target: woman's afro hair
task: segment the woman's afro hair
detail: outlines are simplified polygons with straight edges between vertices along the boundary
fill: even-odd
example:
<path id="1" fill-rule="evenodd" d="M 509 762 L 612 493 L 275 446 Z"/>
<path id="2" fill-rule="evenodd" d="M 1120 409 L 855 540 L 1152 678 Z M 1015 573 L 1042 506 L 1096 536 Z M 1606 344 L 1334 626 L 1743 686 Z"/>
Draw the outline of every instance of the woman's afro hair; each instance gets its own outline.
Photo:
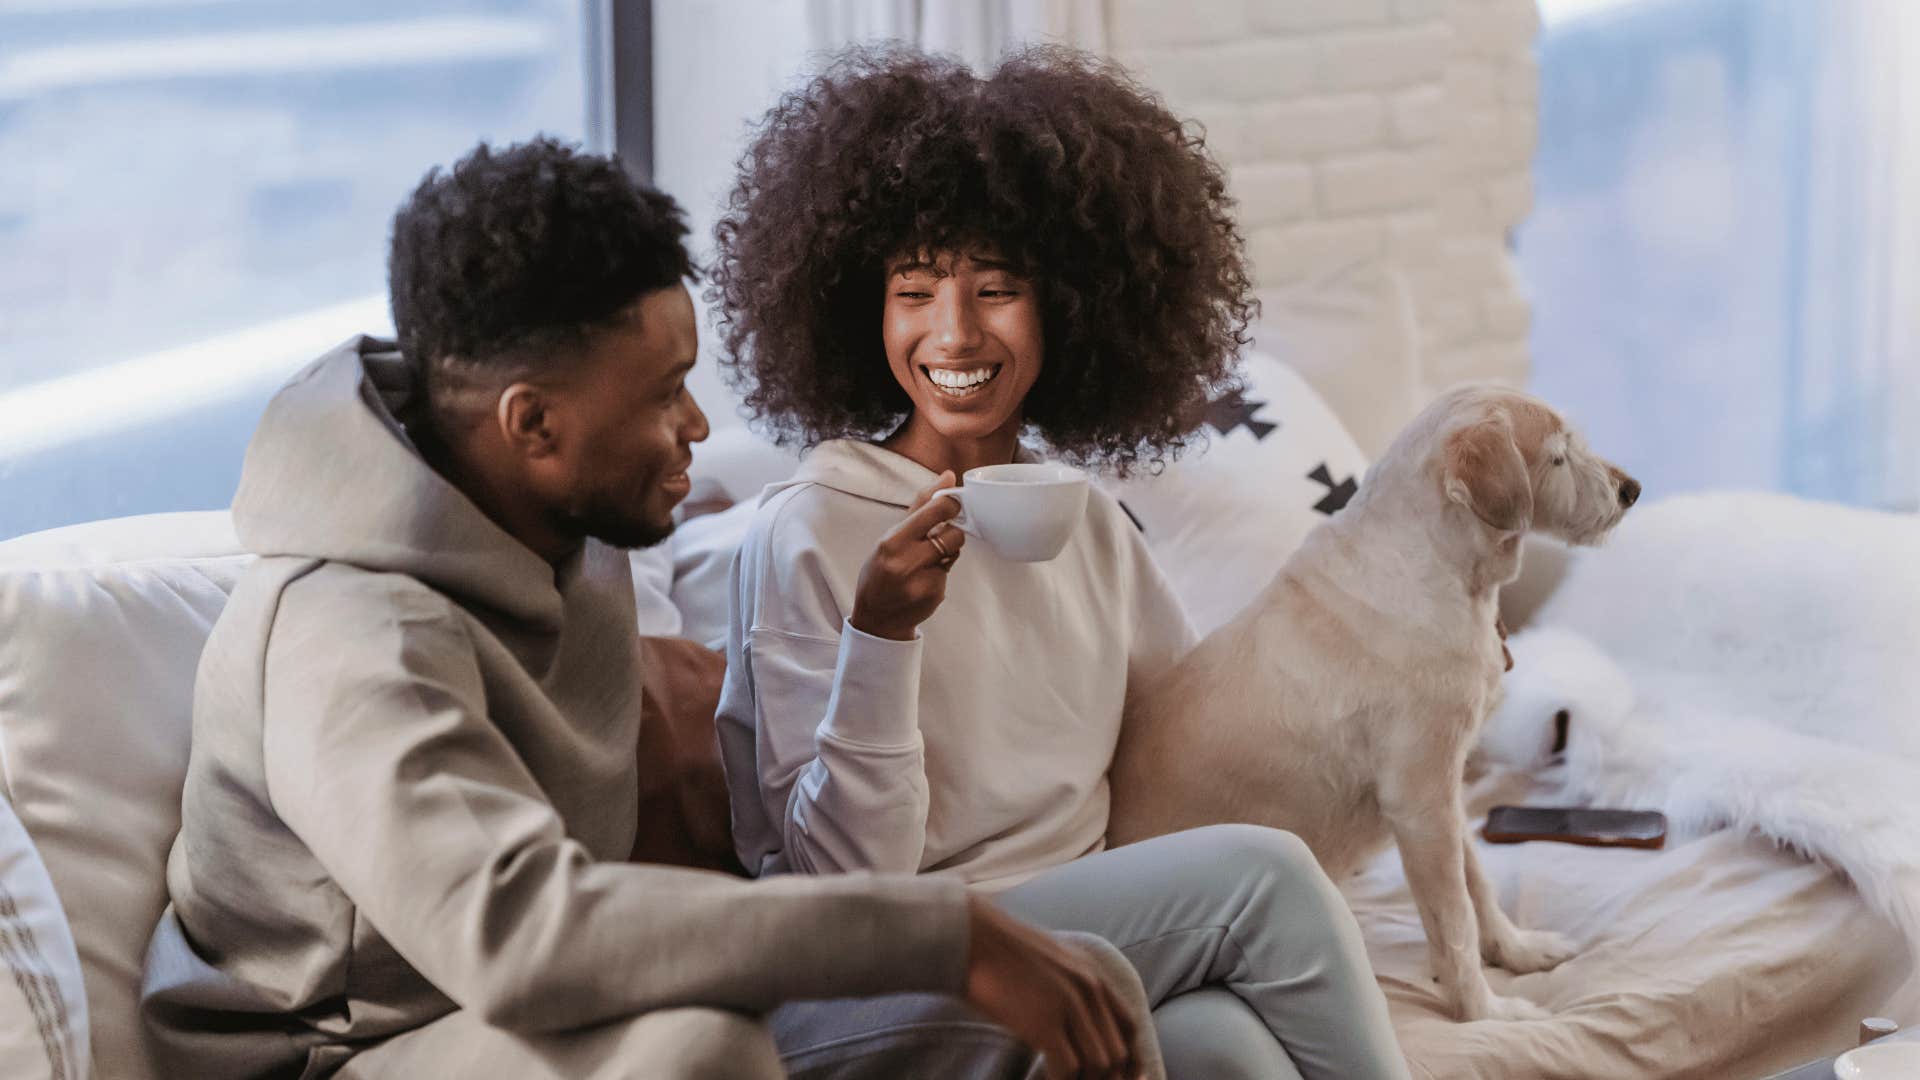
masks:
<path id="1" fill-rule="evenodd" d="M 1212 396 L 1235 387 L 1234 363 L 1254 309 L 1244 254 L 1224 176 L 1197 133 L 1118 67 L 1070 49 L 1047 45 L 1016 53 L 984 79 L 956 61 L 894 47 L 852 49 L 768 112 L 740 163 L 740 177 L 716 231 L 717 257 L 708 294 L 721 313 L 726 372 L 754 420 L 782 443 L 810 445 L 836 437 L 882 437 L 902 423 L 912 404 L 889 371 L 881 336 L 885 266 L 897 256 L 989 251 L 1033 280 L 1042 308 L 1045 361 L 1024 406 L 1023 420 L 1064 460 L 1118 471 L 1161 463 L 1187 443 Z"/>

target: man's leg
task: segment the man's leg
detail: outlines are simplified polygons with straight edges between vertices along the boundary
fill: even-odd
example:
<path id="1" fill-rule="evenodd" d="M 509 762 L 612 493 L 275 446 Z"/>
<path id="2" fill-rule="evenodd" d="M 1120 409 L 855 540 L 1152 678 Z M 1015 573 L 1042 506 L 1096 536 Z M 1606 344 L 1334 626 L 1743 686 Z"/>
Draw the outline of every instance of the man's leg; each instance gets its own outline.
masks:
<path id="1" fill-rule="evenodd" d="M 786 1076 L 766 1026 L 748 1016 L 716 1009 L 682 1008 L 662 1010 L 569 1032 L 538 1036 L 519 1036 L 488 1025 L 469 1012 L 457 1012 L 355 1055 L 334 1075 L 342 1080 L 401 1080 L 440 1076 L 494 1080 L 666 1080 L 783 1080 Z"/>
<path id="2" fill-rule="evenodd" d="M 1089 856 L 1055 868 L 999 896 L 1007 911 L 1050 929 L 1094 932 L 1118 946 L 1138 970 L 1155 1007 L 1204 985 L 1225 988 L 1247 1004 L 1309 1080 L 1405 1080 L 1409 1073 L 1388 1018 L 1385 999 L 1373 977 L 1356 922 L 1340 894 L 1298 838 L 1279 830 L 1228 824 L 1192 830 Z"/>

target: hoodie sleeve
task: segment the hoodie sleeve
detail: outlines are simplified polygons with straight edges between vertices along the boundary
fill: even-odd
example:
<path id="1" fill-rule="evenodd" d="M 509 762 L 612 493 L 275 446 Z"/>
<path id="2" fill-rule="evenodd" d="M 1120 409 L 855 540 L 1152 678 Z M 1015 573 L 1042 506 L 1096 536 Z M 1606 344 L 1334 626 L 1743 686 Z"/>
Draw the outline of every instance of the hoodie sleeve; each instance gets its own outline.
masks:
<path id="1" fill-rule="evenodd" d="M 728 666 L 717 722 L 734 815 L 736 849 L 744 865 L 755 873 L 872 871 L 911 873 L 919 871 L 925 844 L 929 794 L 918 714 L 922 640 L 896 641 L 867 635 L 848 624 L 835 592 L 850 595 L 852 582 L 838 580 L 811 532 L 781 516 L 790 499 L 763 507 L 733 567 L 734 611 L 728 645 Z"/>
<path id="2" fill-rule="evenodd" d="M 450 603 L 435 594 L 394 586 L 379 604 L 284 600 L 267 647 L 264 688 L 266 788 L 273 807 L 372 927 L 444 994 L 497 1027 L 528 1033 L 564 1029 L 662 1007 L 703 1005 L 760 1011 L 786 1000 L 917 990 L 956 991 L 963 985 L 967 930 L 964 894 L 957 883 L 931 878 L 840 877 L 751 882 L 695 870 L 597 862 L 566 830 L 529 770 L 487 714 L 487 695 L 472 641 Z"/>

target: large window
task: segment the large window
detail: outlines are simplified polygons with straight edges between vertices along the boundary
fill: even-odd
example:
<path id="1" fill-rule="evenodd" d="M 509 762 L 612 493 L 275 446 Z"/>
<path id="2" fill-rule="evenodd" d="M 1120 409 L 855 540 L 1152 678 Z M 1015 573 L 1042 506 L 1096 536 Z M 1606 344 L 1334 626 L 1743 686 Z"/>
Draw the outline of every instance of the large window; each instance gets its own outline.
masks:
<path id="1" fill-rule="evenodd" d="M 390 215 L 430 166 L 450 162 L 482 138 L 504 143 L 543 131 L 582 140 L 593 102 L 587 75 L 599 31 L 578 0 L 331 0 L 0 0 L 0 537 L 93 518 L 161 510 L 221 508 L 231 499 L 244 447 L 268 395 L 294 369 L 355 332 L 390 332 L 383 266 Z"/>
<path id="2" fill-rule="evenodd" d="M 1903 0 L 1544 0 L 1535 210 L 1520 235 L 1519 257 L 1534 300 L 1533 385 L 1546 397 L 1571 408 L 1594 442 L 1642 478 L 1650 496 L 1707 488 L 1758 488 L 1890 509 L 1920 507 L 1920 4 Z"/>

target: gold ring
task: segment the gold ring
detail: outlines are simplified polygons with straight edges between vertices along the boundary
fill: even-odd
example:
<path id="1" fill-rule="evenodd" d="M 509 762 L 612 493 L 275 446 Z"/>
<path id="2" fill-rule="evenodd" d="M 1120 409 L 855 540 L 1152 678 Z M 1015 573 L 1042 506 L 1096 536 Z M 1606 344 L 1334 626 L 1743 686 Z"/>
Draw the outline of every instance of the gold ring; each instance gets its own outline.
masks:
<path id="1" fill-rule="evenodd" d="M 929 533 L 926 538 L 941 556 L 942 561 L 949 561 L 956 557 L 957 553 L 949 549 L 942 541 L 937 533 Z"/>

